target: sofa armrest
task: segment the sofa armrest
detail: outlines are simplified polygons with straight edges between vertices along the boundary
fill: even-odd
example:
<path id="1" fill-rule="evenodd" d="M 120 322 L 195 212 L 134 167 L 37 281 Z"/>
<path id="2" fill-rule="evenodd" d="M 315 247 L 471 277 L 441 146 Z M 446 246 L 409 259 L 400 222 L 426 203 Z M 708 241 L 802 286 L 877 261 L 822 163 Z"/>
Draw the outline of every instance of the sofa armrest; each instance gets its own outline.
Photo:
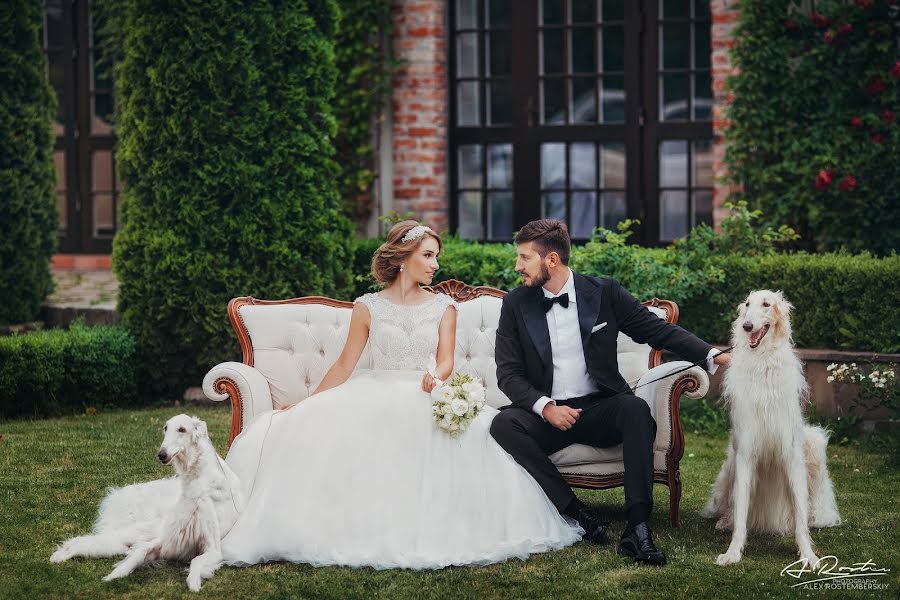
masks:
<path id="1" fill-rule="evenodd" d="M 678 373 L 674 373 L 692 364 L 686 361 L 674 361 L 657 366 L 650 370 L 639 380 L 638 385 L 658 379 L 659 380 L 636 389 L 636 394 L 649 404 L 657 425 L 657 431 L 654 449 L 664 451 L 670 459 L 680 460 L 684 449 L 684 437 L 680 414 L 680 395 L 685 394 L 691 398 L 703 397 L 709 389 L 709 377 L 706 371 L 696 366 Z"/>
<path id="2" fill-rule="evenodd" d="M 273 405 L 269 383 L 259 370 L 239 362 L 224 362 L 213 367 L 204 378 L 203 385 L 204 394 L 212 401 L 224 401 L 230 397 L 232 404 L 232 423 L 229 441 L 229 445 L 248 423 L 254 417 L 260 413 L 273 410 Z"/>

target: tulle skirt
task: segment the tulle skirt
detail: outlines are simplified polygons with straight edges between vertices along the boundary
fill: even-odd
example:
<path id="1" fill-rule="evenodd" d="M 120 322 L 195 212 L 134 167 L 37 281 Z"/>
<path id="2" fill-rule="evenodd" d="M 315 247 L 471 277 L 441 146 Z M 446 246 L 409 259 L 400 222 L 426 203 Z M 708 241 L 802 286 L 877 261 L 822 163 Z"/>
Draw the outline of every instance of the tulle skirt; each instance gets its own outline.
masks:
<path id="1" fill-rule="evenodd" d="M 433 426 L 430 397 L 421 390 L 421 371 L 360 371 L 344 384 L 303 401 L 290 409 L 261 414 L 236 438 L 226 460 L 242 481 L 248 505 L 222 542 L 225 563 L 239 566 L 277 560 L 323 565 L 366 566 L 377 568 L 435 569 L 451 565 L 483 565 L 564 547 L 579 541 L 583 531 L 576 523 L 561 516 L 539 486 L 489 435 L 490 422 L 497 411 L 487 406 L 464 434 L 455 439 Z"/>

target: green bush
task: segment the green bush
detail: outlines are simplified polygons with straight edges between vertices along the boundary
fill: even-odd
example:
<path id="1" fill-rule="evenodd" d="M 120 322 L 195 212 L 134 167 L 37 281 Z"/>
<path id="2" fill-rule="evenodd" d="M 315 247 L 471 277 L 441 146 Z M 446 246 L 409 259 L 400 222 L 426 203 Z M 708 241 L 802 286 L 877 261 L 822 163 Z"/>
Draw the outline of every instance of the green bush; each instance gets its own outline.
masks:
<path id="1" fill-rule="evenodd" d="M 117 70 L 119 144 L 118 159 L 126 185 L 122 228 L 114 240 L 113 262 L 120 283 L 119 310 L 135 338 L 147 379 L 155 392 L 171 392 L 200 381 L 208 367 L 237 355 L 237 346 L 226 315 L 227 301 L 238 295 L 277 298 L 317 294 L 347 296 L 352 288 L 352 225 L 341 213 L 332 143 L 336 128 L 332 105 L 335 77 L 334 37 L 338 11 L 335 0 L 308 0 L 286 3 L 214 0 L 170 4 L 141 0 L 124 2 L 123 59 Z"/>
<path id="2" fill-rule="evenodd" d="M 730 177 L 742 186 L 753 205 L 762 208 L 771 223 L 786 223 L 802 235 L 802 247 L 811 250 L 868 250 L 882 256 L 900 247 L 900 169 L 896 169 L 900 148 L 900 127 L 896 112 L 900 106 L 900 62 L 897 51 L 900 40 L 900 9 L 895 1 L 849 2 L 833 0 L 814 3 L 816 13 L 802 13 L 794 0 L 741 0 L 732 60 L 739 73 L 727 83 L 735 98 L 727 112 L 732 124 L 725 130 Z"/>
<path id="3" fill-rule="evenodd" d="M 23 416 L 45 416 L 83 410 L 88 407 L 119 406 L 134 404 L 137 399 L 137 374 L 134 341 L 125 329 L 119 326 L 105 326 L 89 327 L 76 323 L 68 330 L 48 330 L 0 338 L 0 418 Z"/>
<path id="4" fill-rule="evenodd" d="M 41 303 L 54 288 L 49 263 L 54 249 L 58 220 L 54 191 L 55 176 L 52 155 L 53 139 L 51 125 L 55 108 L 53 93 L 47 77 L 47 60 L 41 48 L 39 35 L 42 27 L 42 4 L 28 0 L 16 0 L 6 4 L 0 15 L 0 288 L 2 295 L 0 306 L 0 323 L 15 323 L 35 320 L 39 314 Z"/>

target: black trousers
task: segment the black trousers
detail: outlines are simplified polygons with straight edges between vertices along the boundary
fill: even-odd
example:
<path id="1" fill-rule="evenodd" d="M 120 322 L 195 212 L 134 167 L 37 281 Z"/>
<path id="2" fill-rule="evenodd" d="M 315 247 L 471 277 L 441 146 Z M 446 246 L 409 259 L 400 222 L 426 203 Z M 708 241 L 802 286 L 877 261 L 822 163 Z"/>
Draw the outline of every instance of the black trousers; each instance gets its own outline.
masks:
<path id="1" fill-rule="evenodd" d="M 582 413 L 573 427 L 567 431 L 556 429 L 532 411 L 513 407 L 502 410 L 493 419 L 490 431 L 495 440 L 521 465 L 531 474 L 561 513 L 576 496 L 550 459 L 550 455 L 574 443 L 584 444 L 602 448 L 623 444 L 624 468 L 624 487 L 627 510 L 639 504 L 645 504 L 648 515 L 652 507 L 653 463 L 653 446 L 657 427 L 646 402 L 629 391 L 612 397 L 604 397 L 597 394 L 564 401 L 557 401 L 557 404 L 582 409 Z"/>

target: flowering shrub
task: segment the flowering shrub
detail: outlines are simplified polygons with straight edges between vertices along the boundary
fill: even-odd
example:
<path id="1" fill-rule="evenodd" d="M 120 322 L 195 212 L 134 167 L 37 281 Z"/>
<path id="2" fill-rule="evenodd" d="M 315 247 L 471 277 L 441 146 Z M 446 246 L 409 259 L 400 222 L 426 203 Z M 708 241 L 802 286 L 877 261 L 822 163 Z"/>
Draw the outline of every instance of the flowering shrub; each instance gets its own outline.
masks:
<path id="1" fill-rule="evenodd" d="M 881 364 L 874 364 L 868 374 L 855 363 L 832 363 L 826 368 L 829 373 L 827 379 L 828 383 L 840 383 L 854 385 L 858 387 L 859 396 L 857 401 L 849 410 L 849 418 L 851 425 L 857 423 L 864 412 L 883 407 L 889 409 L 891 418 L 896 419 L 900 414 L 900 390 L 894 369 L 891 365 Z"/>
<path id="2" fill-rule="evenodd" d="M 726 131 L 727 159 L 731 178 L 742 186 L 753 206 L 762 209 L 769 223 L 790 225 L 801 237 L 800 246 L 808 250 L 867 250 L 883 256 L 900 246 L 900 169 L 896 168 L 896 157 L 900 155 L 900 131 L 894 110 L 900 105 L 900 5 L 896 0 L 818 1 L 813 13 L 803 13 L 796 2 L 785 0 L 758 1 L 746 0 L 740 3 L 741 14 L 731 59 L 740 72 L 727 82 L 734 99 L 727 112 L 732 124 Z"/>

